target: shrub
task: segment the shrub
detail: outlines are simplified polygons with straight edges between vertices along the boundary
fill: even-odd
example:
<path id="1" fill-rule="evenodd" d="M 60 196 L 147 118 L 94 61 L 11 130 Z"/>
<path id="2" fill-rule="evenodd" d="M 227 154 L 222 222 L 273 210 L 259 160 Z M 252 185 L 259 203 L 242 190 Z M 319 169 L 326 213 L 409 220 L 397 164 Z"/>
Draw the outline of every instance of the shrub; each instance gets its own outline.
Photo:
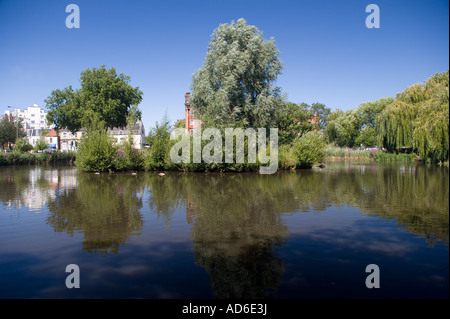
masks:
<path id="1" fill-rule="evenodd" d="M 70 152 L 54 152 L 50 154 L 43 154 L 48 155 L 48 156 L 46 160 L 48 163 L 55 164 L 71 164 L 75 162 L 77 153 L 73 151 L 68 151 Z"/>
<path id="2" fill-rule="evenodd" d="M 34 164 L 35 162 L 35 157 L 33 154 L 27 153 L 22 153 L 15 151 L 11 152 L 6 156 L 7 164 L 11 165 L 15 165 Z"/>
<path id="3" fill-rule="evenodd" d="M 293 150 L 292 146 L 285 144 L 280 146 L 279 146 L 278 150 L 279 160 L 279 165 L 280 169 L 295 169 L 298 163 L 298 160 L 293 151 Z"/>
<path id="4" fill-rule="evenodd" d="M 135 148 L 133 144 L 133 140 L 132 136 L 128 136 L 127 140 L 122 142 L 117 152 L 117 156 L 115 162 L 115 169 L 120 171 L 129 170 L 140 170 L 144 168 L 144 159 L 142 151 Z"/>
<path id="5" fill-rule="evenodd" d="M 15 146 L 15 150 L 22 153 L 30 151 L 33 149 L 33 146 L 29 143 L 27 138 L 25 137 L 21 138 L 19 138 L 16 142 Z"/>
<path id="6" fill-rule="evenodd" d="M 36 164 L 44 164 L 48 163 L 49 160 L 51 155 L 47 153 L 36 153 L 38 154 L 34 154 Z"/>
<path id="7" fill-rule="evenodd" d="M 4 154 L 3 151 L 0 154 L 0 166 L 4 166 L 8 165 L 8 161 L 7 158 L 8 154 Z"/>
<path id="8" fill-rule="evenodd" d="M 83 137 L 79 145 L 75 163 L 77 167 L 85 171 L 97 171 L 101 172 L 114 170 L 117 156 L 118 156 L 118 151 L 110 135 L 105 130 L 92 130 L 87 132 L 86 136 Z"/>
<path id="9" fill-rule="evenodd" d="M 324 151 L 326 146 L 325 136 L 322 132 L 310 131 L 295 140 L 293 144 L 293 153 L 297 160 L 296 168 L 311 168 L 315 164 L 322 162 L 325 155 Z"/>
<path id="10" fill-rule="evenodd" d="M 34 145 L 34 150 L 38 151 L 42 151 L 42 150 L 46 149 L 47 145 L 45 141 L 44 137 L 39 138 L 36 142 L 35 147 Z"/>
<path id="11" fill-rule="evenodd" d="M 389 153 L 378 150 L 375 154 L 375 161 L 379 162 L 394 161 L 403 161 L 407 162 L 408 161 L 412 161 L 418 156 L 414 153 L 409 154 L 405 153 L 393 154 L 395 153 Z"/>

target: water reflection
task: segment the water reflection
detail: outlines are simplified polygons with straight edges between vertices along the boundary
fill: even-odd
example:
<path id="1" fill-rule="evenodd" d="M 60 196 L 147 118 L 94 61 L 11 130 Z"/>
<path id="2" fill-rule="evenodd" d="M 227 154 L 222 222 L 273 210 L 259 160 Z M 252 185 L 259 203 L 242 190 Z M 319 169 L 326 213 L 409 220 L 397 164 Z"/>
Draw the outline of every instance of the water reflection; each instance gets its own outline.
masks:
<path id="1" fill-rule="evenodd" d="M 81 231 L 84 235 L 83 248 L 89 252 L 118 253 L 119 246 L 128 241 L 131 236 L 138 236 L 143 223 L 141 214 L 143 187 L 136 178 L 117 174 L 104 174 L 100 175 L 77 173 L 77 179 L 78 187 L 74 189 L 65 189 L 57 193 L 55 197 L 50 199 L 48 203 L 49 214 L 48 223 L 57 232 L 65 232 L 71 235 Z"/>
<path id="2" fill-rule="evenodd" d="M 175 213 L 185 212 L 185 223 L 191 228 L 190 235 L 195 263 L 207 271 L 214 296 L 220 298 L 261 298 L 276 295 L 287 267 L 279 256 L 279 248 L 285 246 L 293 232 L 308 239 L 342 246 L 351 243 L 358 248 L 358 236 L 376 237 L 380 229 L 370 229 L 365 235 L 360 228 L 337 237 L 342 230 L 338 227 L 325 229 L 306 225 L 291 225 L 285 222 L 290 215 L 309 213 L 321 213 L 331 207 L 353 207 L 364 214 L 395 221 L 398 225 L 423 238 L 431 248 L 440 242 L 448 247 L 449 231 L 449 177 L 448 168 L 395 164 L 391 165 L 371 164 L 358 165 L 332 163 L 324 169 L 302 170 L 291 172 L 280 171 L 272 175 L 261 175 L 250 173 L 233 174 L 167 173 L 163 178 L 154 173 L 124 174 L 86 174 L 71 168 L 1 168 L 0 173 L 0 200 L 8 207 L 28 207 L 30 211 L 48 209 L 47 223 L 55 231 L 70 234 L 83 233 L 82 249 L 96 253 L 119 253 L 119 248 L 143 231 L 146 212 L 163 220 L 169 228 Z M 398 252 L 407 247 L 397 237 L 385 242 L 371 250 L 378 251 L 382 248 Z"/>

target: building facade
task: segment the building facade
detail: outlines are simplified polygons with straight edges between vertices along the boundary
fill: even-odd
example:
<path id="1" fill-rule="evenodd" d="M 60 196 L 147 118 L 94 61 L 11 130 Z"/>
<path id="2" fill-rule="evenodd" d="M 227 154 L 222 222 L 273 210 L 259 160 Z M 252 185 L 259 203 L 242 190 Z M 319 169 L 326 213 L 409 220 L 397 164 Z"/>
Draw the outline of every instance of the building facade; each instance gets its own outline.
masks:
<path id="1" fill-rule="evenodd" d="M 125 128 L 114 128 L 108 130 L 111 135 L 116 143 L 119 144 L 127 141 L 129 134 L 132 138 L 134 148 L 139 149 L 143 149 L 146 142 L 145 137 L 145 129 L 143 124 L 140 119 L 139 122 L 130 126 Z"/>
<path id="2" fill-rule="evenodd" d="M 78 145 L 85 131 L 84 129 L 79 130 L 73 134 L 70 130 L 66 129 L 60 129 L 59 131 L 58 129 L 59 144 L 59 148 L 60 150 L 65 152 L 70 151 L 76 151 L 78 147 Z"/>
<path id="3" fill-rule="evenodd" d="M 45 130 L 50 128 L 50 124 L 49 126 L 46 119 L 47 115 L 47 112 L 36 104 L 23 110 L 16 108 L 13 110 L 9 110 L 5 111 L 5 115 L 12 119 L 22 119 L 22 124 L 24 131 L 31 129 Z"/>

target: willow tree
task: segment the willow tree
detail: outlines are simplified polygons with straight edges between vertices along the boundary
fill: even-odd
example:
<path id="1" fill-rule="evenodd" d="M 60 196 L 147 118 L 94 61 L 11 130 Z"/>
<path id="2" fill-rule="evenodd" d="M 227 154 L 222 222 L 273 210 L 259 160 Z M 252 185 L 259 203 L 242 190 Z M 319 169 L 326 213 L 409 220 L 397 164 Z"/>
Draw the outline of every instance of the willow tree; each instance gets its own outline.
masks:
<path id="1" fill-rule="evenodd" d="M 413 132 L 413 142 L 418 151 L 420 157 L 429 158 L 434 161 L 444 161 L 449 159 L 449 74 L 448 71 L 445 73 L 437 74 L 431 78 L 425 83 L 424 87 L 428 98 L 421 106 L 418 111 L 418 116 L 415 122 L 415 128 Z"/>
<path id="2" fill-rule="evenodd" d="M 429 158 L 431 161 L 436 162 L 448 160 L 449 156 L 449 71 L 442 73 L 437 73 L 430 78 L 423 84 L 416 84 L 409 87 L 401 93 L 397 94 L 395 101 L 391 104 L 381 113 L 377 117 L 376 122 L 378 143 L 384 147 L 391 151 L 396 151 L 402 148 L 412 148 L 421 158 Z"/>
<path id="3" fill-rule="evenodd" d="M 246 20 L 241 18 L 236 23 L 222 24 L 213 32 L 204 63 L 194 75 L 191 87 L 192 91 L 190 102 L 193 107 L 206 125 L 211 124 L 217 126 L 229 125 L 245 127 L 268 127 L 274 123 L 277 108 L 283 107 L 283 100 L 280 88 L 275 86 L 275 82 L 282 69 L 282 65 L 279 58 L 279 52 L 273 39 L 265 40 L 262 34 L 255 26 L 247 25 Z"/>

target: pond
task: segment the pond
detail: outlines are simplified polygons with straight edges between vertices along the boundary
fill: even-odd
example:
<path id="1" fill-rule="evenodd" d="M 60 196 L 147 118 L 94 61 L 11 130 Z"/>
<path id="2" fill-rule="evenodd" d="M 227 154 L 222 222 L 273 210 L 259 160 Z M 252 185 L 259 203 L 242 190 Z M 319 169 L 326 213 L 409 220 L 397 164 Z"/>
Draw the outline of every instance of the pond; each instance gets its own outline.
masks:
<path id="1" fill-rule="evenodd" d="M 181 298 L 365 298 L 449 298 L 449 171 L 447 167 L 432 167 L 416 164 L 330 163 L 324 168 L 314 168 L 310 170 L 280 171 L 269 176 L 252 173 L 196 173 L 166 172 L 165 177 L 152 172 L 101 174 L 83 173 L 72 167 L 0 167 L 0 298 Z M 68 289 L 66 266 L 73 264 L 79 267 L 79 288 Z M 378 271 L 366 270 L 367 265 L 377 265 Z M 380 285 L 369 289 L 368 282 Z"/>

